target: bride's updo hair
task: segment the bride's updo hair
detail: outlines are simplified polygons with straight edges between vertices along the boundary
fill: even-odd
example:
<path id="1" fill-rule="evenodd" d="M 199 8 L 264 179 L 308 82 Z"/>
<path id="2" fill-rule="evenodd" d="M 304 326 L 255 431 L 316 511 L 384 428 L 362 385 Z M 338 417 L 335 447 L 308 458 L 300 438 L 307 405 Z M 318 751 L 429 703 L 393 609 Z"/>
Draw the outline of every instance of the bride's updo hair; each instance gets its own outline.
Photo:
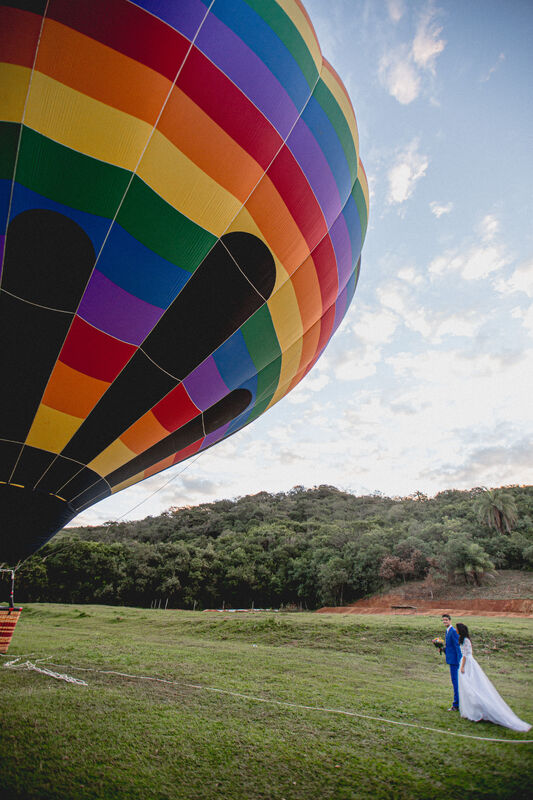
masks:
<path id="1" fill-rule="evenodd" d="M 459 643 L 462 644 L 466 638 L 470 639 L 469 631 L 466 625 L 462 623 L 457 623 L 456 627 L 459 638 Z"/>

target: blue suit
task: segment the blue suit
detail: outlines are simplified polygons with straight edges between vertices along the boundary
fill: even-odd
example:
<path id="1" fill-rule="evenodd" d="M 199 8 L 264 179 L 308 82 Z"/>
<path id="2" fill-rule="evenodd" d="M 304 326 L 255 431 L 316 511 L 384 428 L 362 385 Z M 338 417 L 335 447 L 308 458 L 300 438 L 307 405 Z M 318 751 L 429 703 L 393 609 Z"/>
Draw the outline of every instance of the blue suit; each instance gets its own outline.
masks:
<path id="1" fill-rule="evenodd" d="M 445 644 L 445 654 L 446 662 L 450 668 L 450 674 L 454 692 L 453 707 L 459 709 L 458 674 L 458 669 L 462 658 L 462 654 L 459 643 L 459 637 L 456 630 L 450 625 L 447 630 Z"/>

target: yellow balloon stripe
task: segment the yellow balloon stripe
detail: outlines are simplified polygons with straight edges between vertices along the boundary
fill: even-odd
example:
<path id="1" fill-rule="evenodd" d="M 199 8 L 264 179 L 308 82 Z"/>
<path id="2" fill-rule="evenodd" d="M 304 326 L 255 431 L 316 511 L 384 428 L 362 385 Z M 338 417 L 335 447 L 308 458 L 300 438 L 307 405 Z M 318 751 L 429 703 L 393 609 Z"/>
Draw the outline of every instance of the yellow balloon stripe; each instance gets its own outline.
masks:
<path id="1" fill-rule="evenodd" d="M 131 171 L 134 170 L 152 129 L 150 124 L 96 100 L 38 72 L 34 72 L 25 120 L 27 125 L 42 134 L 72 149 L 100 160 Z"/>
<path id="2" fill-rule="evenodd" d="M 26 441 L 27 445 L 59 454 L 79 428 L 84 420 L 45 405 L 41 403 L 35 417 Z"/>
<path id="3" fill-rule="evenodd" d="M 6 63 L 0 63 L 0 104 L 2 121 L 21 123 L 24 111 L 24 105 L 27 93 L 31 72 L 28 68 Z"/>
<path id="4" fill-rule="evenodd" d="M 138 454 L 131 450 L 119 439 L 117 439 L 97 456 L 94 460 L 87 465 L 88 467 L 99 474 L 103 477 L 126 463 L 135 457 Z"/>
<path id="5" fill-rule="evenodd" d="M 362 189 L 368 214 L 369 208 L 369 189 L 367 177 L 364 169 L 361 160 L 359 160 L 358 167 L 358 179 Z"/>
<path id="6" fill-rule="evenodd" d="M 241 208 L 242 202 L 227 191 L 178 150 L 156 130 L 144 155 L 137 174 L 167 202 L 197 224 L 217 236 L 221 236 Z"/>
<path id="7" fill-rule="evenodd" d="M 300 6 L 292 0 L 276 0 L 277 4 L 282 8 L 298 30 L 309 50 L 311 56 L 319 73 L 320 73 L 322 62 L 322 56 L 316 35 L 313 27 L 309 19 L 306 14 Z"/>
<path id="8" fill-rule="evenodd" d="M 325 62 L 321 73 L 321 79 L 330 91 L 337 102 L 346 120 L 353 138 L 354 144 L 358 159 L 359 157 L 359 137 L 357 124 L 354 111 L 350 101 L 347 95 L 339 83 L 339 79 L 336 73 L 328 62 Z"/>

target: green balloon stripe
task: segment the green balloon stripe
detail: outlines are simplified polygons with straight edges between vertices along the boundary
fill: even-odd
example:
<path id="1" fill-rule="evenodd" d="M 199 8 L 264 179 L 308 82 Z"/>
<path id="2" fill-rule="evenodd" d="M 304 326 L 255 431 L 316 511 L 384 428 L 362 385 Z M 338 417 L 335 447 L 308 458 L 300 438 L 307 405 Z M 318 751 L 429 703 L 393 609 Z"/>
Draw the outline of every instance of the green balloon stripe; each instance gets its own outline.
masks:
<path id="1" fill-rule="evenodd" d="M 14 123 L 2 122 L 0 125 L 0 179 L 10 180 L 13 178 L 13 174 L 20 129 L 20 124 Z"/>
<path id="2" fill-rule="evenodd" d="M 279 344 L 269 310 L 267 305 L 265 304 L 246 321 L 241 327 L 241 331 L 247 348 L 254 364 L 258 371 L 263 369 L 281 354 L 281 350 Z"/>
<path id="3" fill-rule="evenodd" d="M 261 415 L 266 409 L 278 387 L 281 370 L 282 360 L 280 356 L 257 374 L 258 382 L 255 405 L 247 421 L 249 422 Z"/>
<path id="4" fill-rule="evenodd" d="M 25 126 L 22 133 L 16 176 L 17 182 L 45 197 L 75 209 L 102 217 L 113 218 L 129 182 L 130 172 L 90 157 L 57 143 Z"/>
<path id="5" fill-rule="evenodd" d="M 315 63 L 303 38 L 291 19 L 274 0 L 246 0 L 247 4 L 267 23 L 289 51 L 299 66 L 310 88 L 316 83 L 317 75 L 317 69 Z"/>
<path id="6" fill-rule="evenodd" d="M 38 194 L 75 209 L 106 218 L 113 219 L 123 198 L 123 202 L 116 221 L 140 242 L 165 259 L 192 273 L 218 238 L 194 223 L 163 200 L 136 175 L 128 189 L 131 173 L 121 168 L 100 161 L 59 144 L 28 128 L 24 128 L 17 166 L 17 181 Z"/>
<path id="7" fill-rule="evenodd" d="M 364 241 L 366 233 L 368 220 L 368 211 L 366 203 L 366 199 L 364 195 L 360 181 L 357 180 L 352 190 L 352 195 L 354 198 L 359 214 L 361 225 L 361 247 Z"/>
<path id="8" fill-rule="evenodd" d="M 320 79 L 312 95 L 320 105 L 325 113 L 328 117 L 337 135 L 345 155 L 350 172 L 352 183 L 354 182 L 357 176 L 357 156 L 352 134 L 346 119 L 337 101 L 327 86 L 322 79 Z"/>
<path id="9" fill-rule="evenodd" d="M 133 180 L 117 217 L 117 222 L 133 236 L 154 252 L 180 267 L 193 273 L 217 241 L 217 237 L 194 223 L 163 200 L 138 177 L 134 176 Z"/>

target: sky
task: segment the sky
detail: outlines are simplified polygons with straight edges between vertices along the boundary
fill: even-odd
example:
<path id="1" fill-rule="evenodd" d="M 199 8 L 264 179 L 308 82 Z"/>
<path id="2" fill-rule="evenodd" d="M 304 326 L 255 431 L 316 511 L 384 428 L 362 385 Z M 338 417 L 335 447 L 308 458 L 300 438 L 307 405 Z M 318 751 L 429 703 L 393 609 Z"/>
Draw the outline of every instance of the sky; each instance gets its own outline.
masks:
<path id="1" fill-rule="evenodd" d="M 304 0 L 324 55 L 342 77 L 352 100 L 359 128 L 360 153 L 370 185 L 370 216 L 358 287 L 344 321 L 316 366 L 295 390 L 246 429 L 200 455 L 97 504 L 73 520 L 74 525 L 147 517 L 171 508 L 266 491 L 285 492 L 296 486 L 332 485 L 358 495 L 379 492 L 388 496 L 405 496 L 417 490 L 432 496 L 445 489 L 533 483 L 533 87 L 533 4 L 528 0 L 445 0 Z"/>

